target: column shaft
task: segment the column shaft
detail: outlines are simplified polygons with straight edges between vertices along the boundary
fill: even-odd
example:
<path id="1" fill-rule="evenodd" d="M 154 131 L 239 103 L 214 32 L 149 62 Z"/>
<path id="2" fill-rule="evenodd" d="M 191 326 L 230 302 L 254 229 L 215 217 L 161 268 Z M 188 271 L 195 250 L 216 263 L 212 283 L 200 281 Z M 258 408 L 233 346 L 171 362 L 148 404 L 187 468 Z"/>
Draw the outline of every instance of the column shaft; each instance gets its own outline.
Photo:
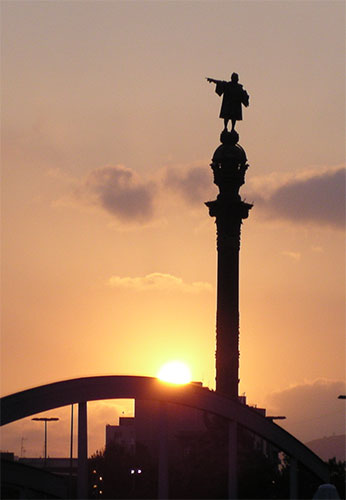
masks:
<path id="1" fill-rule="evenodd" d="M 227 395 L 236 400 L 238 396 L 239 366 L 239 254 L 241 217 L 235 217 L 230 210 L 225 210 L 217 217 L 218 239 L 217 237 L 218 261 L 217 315 L 216 362 L 216 390 Z"/>

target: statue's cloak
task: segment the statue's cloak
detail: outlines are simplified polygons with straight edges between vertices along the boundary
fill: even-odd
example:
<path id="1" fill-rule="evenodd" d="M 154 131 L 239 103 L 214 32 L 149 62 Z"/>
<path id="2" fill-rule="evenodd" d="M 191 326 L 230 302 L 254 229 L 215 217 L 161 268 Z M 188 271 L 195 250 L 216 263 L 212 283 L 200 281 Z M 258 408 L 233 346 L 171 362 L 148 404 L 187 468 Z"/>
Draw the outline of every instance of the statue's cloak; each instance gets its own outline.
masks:
<path id="1" fill-rule="evenodd" d="M 238 120 L 236 121 L 242 120 L 242 104 L 247 107 L 249 103 L 249 96 L 243 88 L 241 84 L 235 82 L 217 81 L 215 92 L 220 96 L 223 95 L 222 104 L 220 114 L 220 118 Z"/>

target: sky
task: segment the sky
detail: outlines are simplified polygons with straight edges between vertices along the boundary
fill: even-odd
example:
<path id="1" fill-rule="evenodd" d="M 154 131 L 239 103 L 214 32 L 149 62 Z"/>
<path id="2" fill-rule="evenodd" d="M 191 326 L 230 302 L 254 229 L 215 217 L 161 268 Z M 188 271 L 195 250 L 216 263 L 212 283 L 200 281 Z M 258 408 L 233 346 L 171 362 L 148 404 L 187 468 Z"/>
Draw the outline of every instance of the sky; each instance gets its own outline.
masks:
<path id="1" fill-rule="evenodd" d="M 304 441 L 344 431 L 344 410 L 336 396 L 345 391 L 345 242 L 344 238 L 345 194 L 345 5 L 343 1 L 68 1 L 2 1 L 2 14 L 2 256 L 1 395 L 5 395 L 43 384 L 76 377 L 115 374 L 155 376 L 163 363 L 176 358 L 190 365 L 193 378 L 214 389 L 216 277 L 215 225 L 203 203 L 217 197 L 209 165 L 224 123 L 218 118 L 221 101 L 205 77 L 226 80 L 236 70 L 251 102 L 236 127 L 250 164 L 241 197 L 255 206 L 243 225 L 240 264 L 240 393 L 246 393 L 248 402 L 288 416 L 283 425 Z M 27 420 L 5 427 L 2 447 L 20 453 L 20 436 L 26 439 L 27 456 L 38 454 L 37 423 Z M 93 403 L 95 415 L 100 411 L 109 424 L 132 405 Z M 93 449 L 103 446 L 103 430 L 99 427 Z M 63 426 L 57 423 L 54 452 L 59 454 L 57 437 Z"/>

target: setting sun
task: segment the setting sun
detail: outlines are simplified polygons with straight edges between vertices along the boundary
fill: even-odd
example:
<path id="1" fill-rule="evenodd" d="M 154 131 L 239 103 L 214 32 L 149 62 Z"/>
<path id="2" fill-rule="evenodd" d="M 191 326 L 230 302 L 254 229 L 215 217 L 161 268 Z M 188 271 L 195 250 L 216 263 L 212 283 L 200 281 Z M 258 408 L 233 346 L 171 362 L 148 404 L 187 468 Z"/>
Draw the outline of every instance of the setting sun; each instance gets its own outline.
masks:
<path id="1" fill-rule="evenodd" d="M 188 366 L 184 363 L 180 361 L 170 361 L 161 367 L 158 373 L 158 378 L 163 381 L 176 384 L 185 384 L 190 383 L 192 379 L 191 372 Z"/>

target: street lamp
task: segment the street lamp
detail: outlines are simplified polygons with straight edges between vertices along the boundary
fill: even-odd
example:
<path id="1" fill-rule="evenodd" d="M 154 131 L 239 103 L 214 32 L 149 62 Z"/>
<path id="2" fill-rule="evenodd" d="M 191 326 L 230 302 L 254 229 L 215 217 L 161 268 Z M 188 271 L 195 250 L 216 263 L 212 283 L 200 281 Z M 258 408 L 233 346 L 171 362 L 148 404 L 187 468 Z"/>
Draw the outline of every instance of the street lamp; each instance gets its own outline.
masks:
<path id="1" fill-rule="evenodd" d="M 45 417 L 36 417 L 31 419 L 34 421 L 43 421 L 45 425 L 45 429 L 44 446 L 44 467 L 46 467 L 47 455 L 47 422 L 53 421 L 57 421 L 60 419 L 56 417 L 49 417 L 51 418 Z"/>

